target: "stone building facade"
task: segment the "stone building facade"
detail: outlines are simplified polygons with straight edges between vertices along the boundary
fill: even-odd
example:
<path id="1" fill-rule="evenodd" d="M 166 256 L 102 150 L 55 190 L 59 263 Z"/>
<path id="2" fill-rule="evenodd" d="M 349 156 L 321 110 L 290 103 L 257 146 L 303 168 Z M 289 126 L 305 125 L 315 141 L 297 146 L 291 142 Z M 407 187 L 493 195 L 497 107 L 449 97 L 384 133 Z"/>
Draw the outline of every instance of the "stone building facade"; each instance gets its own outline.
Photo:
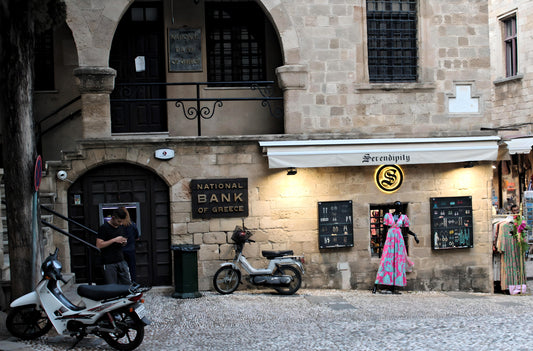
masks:
<path id="1" fill-rule="evenodd" d="M 242 216 L 197 218 L 192 202 L 191 180 L 221 180 L 247 178 L 248 215 L 243 219 L 257 243 L 246 246 L 245 253 L 253 264 L 266 265 L 261 250 L 289 249 L 306 256 L 304 288 L 368 289 L 373 285 L 380 260 L 372 240 L 372 211 L 402 201 L 420 243 L 408 239 L 409 255 L 416 267 L 407 276 L 407 290 L 468 290 L 490 292 L 493 288 L 491 216 L 492 208 L 493 167 L 505 146 L 494 127 L 527 121 L 527 93 L 521 94 L 523 112 L 514 114 L 511 120 L 505 117 L 516 81 L 499 83 L 498 49 L 493 46 L 496 17 L 513 9 L 500 8 L 497 1 L 390 1 L 392 8 L 382 8 L 384 2 L 351 0 L 331 1 L 258 0 L 252 1 L 157 1 L 144 3 L 128 0 L 67 0 L 67 22 L 54 32 L 55 89 L 36 93 L 38 119 L 78 96 L 82 98 L 68 107 L 81 110 L 80 115 L 61 123 L 42 138 L 47 171 L 40 192 L 55 195 L 55 210 L 76 218 L 95 230 L 100 221 L 97 212 L 103 203 L 140 203 L 139 221 L 145 232 L 137 254 L 148 285 L 172 285 L 172 244 L 199 244 L 198 259 L 199 288 L 212 290 L 212 277 L 219 264 L 233 257 L 230 237 L 235 226 L 242 224 Z M 268 109 L 258 104 L 228 99 L 212 118 L 201 118 L 202 134 L 197 129 L 198 118 L 188 121 L 177 107 L 178 99 L 196 97 L 189 86 L 165 86 L 165 122 L 160 130 L 145 132 L 141 130 L 117 131 L 116 107 L 121 103 L 112 94 L 125 82 L 122 63 L 141 57 L 146 67 L 138 62 L 134 76 L 150 70 L 150 53 L 133 53 L 125 59 L 117 49 L 121 31 L 136 14 L 152 15 L 156 11 L 163 67 L 159 83 L 209 82 L 210 75 L 218 66 L 209 59 L 217 54 L 213 27 L 218 14 L 230 13 L 263 37 L 264 80 L 274 81 L 273 105 L 282 101 L 283 117 L 271 122 Z M 434 198 L 471 198 L 471 244 L 439 251 L 434 232 L 436 221 L 432 206 Z M 395 61 L 375 59 L 376 49 L 370 45 L 371 20 L 379 25 L 386 14 L 400 25 L 387 39 L 392 43 L 403 27 L 410 27 L 413 46 L 400 40 L 399 51 L 411 53 L 416 67 L 409 78 L 396 79 Z M 319 202 L 351 202 L 353 244 L 320 249 Z M 190 71 L 172 69 L 170 33 L 184 33 L 192 28 L 201 34 L 194 47 L 202 68 Z M 49 234 L 46 245 L 60 247 L 67 257 L 64 266 L 83 278 L 85 251 L 58 234 Z M 399 163 L 404 179 L 397 191 L 385 192 L 378 188 L 374 177 L 380 164 Z M 207 99 L 259 96 L 242 88 L 201 85 L 200 96 Z M 234 6 L 249 6 L 254 20 L 247 22 Z M 156 150 L 172 150 L 174 157 L 157 158 Z M 68 171 L 68 182 L 55 178 L 58 170 Z M 527 20 L 518 20 L 519 26 L 527 38 Z M 519 84 L 528 85 L 526 64 Z M 296 167 L 297 175 L 287 176 L 288 166 Z M 72 231 L 76 229 L 56 219 L 58 225 Z M 392 76 L 379 76 L 380 69 L 392 71 Z M 525 0 L 518 8 L 531 9 Z M 256 28 L 250 22 L 264 23 Z"/>

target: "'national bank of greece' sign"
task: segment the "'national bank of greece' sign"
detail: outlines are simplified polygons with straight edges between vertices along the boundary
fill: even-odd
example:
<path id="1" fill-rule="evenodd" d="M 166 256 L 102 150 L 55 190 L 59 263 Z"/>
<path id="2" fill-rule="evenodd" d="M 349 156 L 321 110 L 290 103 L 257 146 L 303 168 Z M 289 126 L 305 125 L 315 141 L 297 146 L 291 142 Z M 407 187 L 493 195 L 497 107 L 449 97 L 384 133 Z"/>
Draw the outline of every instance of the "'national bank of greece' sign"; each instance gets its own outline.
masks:
<path id="1" fill-rule="evenodd" d="M 190 184 L 192 207 L 192 218 L 207 218 L 233 217 L 248 217 L 248 178 L 238 178 L 236 179 L 214 179 L 192 180 Z"/>
<path id="2" fill-rule="evenodd" d="M 195 71 L 202 71 L 201 31 L 200 29 L 190 28 L 169 28 L 168 32 L 168 37 L 169 41 L 168 45 L 169 51 L 169 72 Z"/>

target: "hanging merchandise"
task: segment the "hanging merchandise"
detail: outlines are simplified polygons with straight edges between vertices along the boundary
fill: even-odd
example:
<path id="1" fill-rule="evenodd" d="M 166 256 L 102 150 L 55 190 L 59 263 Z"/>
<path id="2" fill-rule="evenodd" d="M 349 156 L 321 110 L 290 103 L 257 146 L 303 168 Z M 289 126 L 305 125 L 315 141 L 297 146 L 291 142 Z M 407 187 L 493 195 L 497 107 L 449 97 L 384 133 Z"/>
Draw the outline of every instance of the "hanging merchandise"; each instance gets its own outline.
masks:
<path id="1" fill-rule="evenodd" d="M 533 191 L 529 190 L 524 192 L 522 214 L 523 212 L 523 219 L 525 220 L 526 224 L 529 229 L 527 229 L 527 243 L 533 243 L 533 230 L 530 228 L 533 228 Z M 531 181 L 529 186 L 531 188 Z"/>
<path id="2" fill-rule="evenodd" d="M 495 254 L 500 254 L 500 270 L 499 268 L 501 287 L 502 290 L 508 290 L 511 295 L 513 295 L 526 292 L 525 259 L 525 253 L 528 247 L 525 237 L 527 227 L 525 222 L 520 215 L 515 215 L 493 224 Z"/>
<path id="3" fill-rule="evenodd" d="M 395 212 L 385 214 L 383 221 L 384 229 L 387 233 L 379 268 L 377 273 L 374 287 L 372 292 L 375 293 L 378 285 L 383 285 L 392 286 L 392 293 L 399 294 L 395 290 L 395 286 L 406 286 L 406 271 L 410 271 L 414 265 L 407 255 L 405 244 L 403 237 L 402 230 L 406 230 L 409 234 L 414 236 L 416 242 L 418 243 L 418 239 L 415 233 L 409 230 L 409 219 L 401 210 L 402 206 L 399 201 L 394 203 L 395 207 Z"/>

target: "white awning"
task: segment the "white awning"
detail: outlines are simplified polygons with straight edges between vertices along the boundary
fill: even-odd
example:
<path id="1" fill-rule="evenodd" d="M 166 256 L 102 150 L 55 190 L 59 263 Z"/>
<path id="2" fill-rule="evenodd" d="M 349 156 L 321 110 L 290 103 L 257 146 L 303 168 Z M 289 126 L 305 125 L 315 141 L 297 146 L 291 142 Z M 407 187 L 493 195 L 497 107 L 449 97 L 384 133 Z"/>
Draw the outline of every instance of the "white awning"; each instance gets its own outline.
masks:
<path id="1" fill-rule="evenodd" d="M 533 144 L 533 137 L 524 137 L 522 138 L 517 138 L 506 141 L 505 142 L 507 145 L 509 152 L 509 154 L 527 154 L 531 151 Z"/>
<path id="2" fill-rule="evenodd" d="M 417 164 L 448 163 L 472 161 L 497 161 L 499 136 L 488 136 L 483 137 L 424 138 L 374 139 L 327 140 L 260 141 L 259 145 L 265 149 L 269 162 L 269 168 L 282 168 L 295 167 L 300 168 L 323 167 L 356 166 L 364 166 L 388 164 Z"/>

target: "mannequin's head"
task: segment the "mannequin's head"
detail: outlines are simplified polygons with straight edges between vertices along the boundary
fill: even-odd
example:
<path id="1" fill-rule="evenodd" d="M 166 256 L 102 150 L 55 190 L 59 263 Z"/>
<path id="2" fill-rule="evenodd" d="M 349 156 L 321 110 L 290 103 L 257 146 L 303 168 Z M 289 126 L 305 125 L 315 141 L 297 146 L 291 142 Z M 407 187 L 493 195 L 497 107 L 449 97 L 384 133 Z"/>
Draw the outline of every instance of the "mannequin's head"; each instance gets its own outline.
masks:
<path id="1" fill-rule="evenodd" d="M 394 201 L 394 205 L 395 213 L 399 213 L 398 214 L 402 213 L 402 203 L 400 201 L 396 201 L 395 203 Z"/>

